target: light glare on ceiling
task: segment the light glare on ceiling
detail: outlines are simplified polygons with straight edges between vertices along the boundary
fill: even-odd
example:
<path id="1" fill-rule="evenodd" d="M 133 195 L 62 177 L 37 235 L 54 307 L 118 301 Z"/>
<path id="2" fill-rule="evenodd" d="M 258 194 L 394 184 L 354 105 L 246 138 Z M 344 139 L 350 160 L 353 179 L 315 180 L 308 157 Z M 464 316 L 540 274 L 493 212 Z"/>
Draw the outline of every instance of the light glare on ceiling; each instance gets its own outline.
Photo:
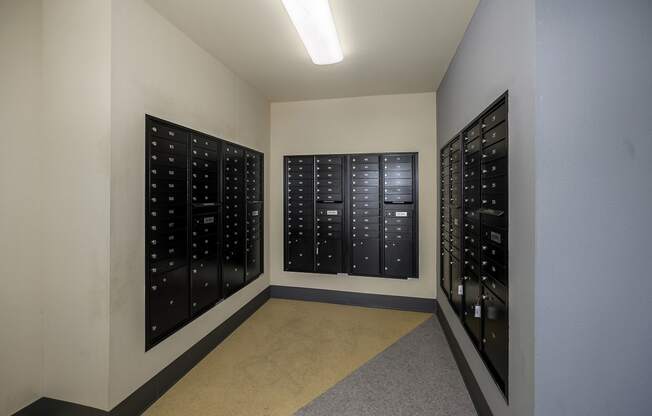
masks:
<path id="1" fill-rule="evenodd" d="M 328 0 L 282 0 L 283 4 L 287 11 L 313 62 L 317 65 L 325 65 L 337 63 L 343 60 L 343 55 Z"/>

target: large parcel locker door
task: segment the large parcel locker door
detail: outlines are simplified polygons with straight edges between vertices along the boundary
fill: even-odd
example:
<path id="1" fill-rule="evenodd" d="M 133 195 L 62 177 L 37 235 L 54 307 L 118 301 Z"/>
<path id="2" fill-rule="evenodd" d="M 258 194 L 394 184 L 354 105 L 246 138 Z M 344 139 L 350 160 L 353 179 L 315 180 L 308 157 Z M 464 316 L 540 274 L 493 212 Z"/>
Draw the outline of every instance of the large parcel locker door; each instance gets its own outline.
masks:
<path id="1" fill-rule="evenodd" d="M 389 240 L 385 239 L 384 256 L 385 268 L 384 272 L 386 276 L 391 277 L 403 278 L 412 277 L 414 274 L 412 265 L 413 261 L 413 246 L 411 240 Z"/>
<path id="2" fill-rule="evenodd" d="M 464 271 L 464 291 L 463 302 L 464 306 L 463 315 L 463 323 L 473 342 L 476 346 L 480 346 L 480 342 L 482 334 L 482 291 L 479 278 L 465 266 Z"/>
<path id="3" fill-rule="evenodd" d="M 353 240 L 352 245 L 352 274 L 359 275 L 380 276 L 380 240 L 376 238 L 376 239 L 366 239 Z"/>
<path id="4" fill-rule="evenodd" d="M 497 381 L 502 384 L 503 389 L 506 384 L 508 375 L 508 339 L 507 308 L 504 302 L 498 298 L 495 294 L 485 287 L 484 290 L 484 320 L 483 349 L 492 369 L 497 376 Z"/>
<path id="5" fill-rule="evenodd" d="M 244 151 L 241 147 L 225 142 L 222 146 L 223 174 L 223 236 L 222 259 L 222 270 L 223 290 L 226 298 L 241 288 L 245 282 L 246 221 L 245 172 L 245 164 Z"/>

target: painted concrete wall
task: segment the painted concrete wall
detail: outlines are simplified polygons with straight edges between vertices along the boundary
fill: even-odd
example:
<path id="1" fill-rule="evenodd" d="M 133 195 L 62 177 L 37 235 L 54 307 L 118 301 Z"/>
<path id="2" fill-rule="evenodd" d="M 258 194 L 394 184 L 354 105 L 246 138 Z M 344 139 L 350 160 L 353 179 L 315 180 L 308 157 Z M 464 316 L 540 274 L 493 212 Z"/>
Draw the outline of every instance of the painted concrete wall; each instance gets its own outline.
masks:
<path id="1" fill-rule="evenodd" d="M 109 319 L 108 289 L 109 285 L 110 81 L 110 0 L 44 0 L 42 20 L 43 114 L 40 146 L 43 191 L 42 212 L 43 226 L 40 238 L 44 316 L 44 396 L 103 408 L 107 402 Z"/>
<path id="2" fill-rule="evenodd" d="M 111 155 L 111 253 L 110 308 L 111 322 L 109 404 L 113 407 L 269 285 L 268 273 L 149 351 L 145 353 L 144 256 L 144 165 L 145 161 L 144 118 L 146 113 L 265 152 L 267 167 L 269 158 L 269 102 L 162 17 L 142 0 L 113 0 L 112 12 Z M 270 217 L 266 212 L 266 229 Z"/>
<path id="3" fill-rule="evenodd" d="M 440 148 L 503 92 L 509 89 L 509 187 L 510 191 L 509 210 L 510 243 L 509 252 L 510 287 L 509 294 L 510 347 L 509 356 L 509 404 L 501 394 L 458 319 L 443 298 L 440 304 L 495 416 L 525 416 L 533 413 L 534 379 L 534 232 L 535 214 L 534 191 L 535 85 L 535 0 L 481 0 L 455 56 L 437 93 L 437 135 Z"/>
<path id="4" fill-rule="evenodd" d="M 436 225 L 435 197 L 437 160 L 436 154 L 435 97 L 434 93 L 425 93 L 279 103 L 272 103 L 271 156 L 269 162 L 271 166 L 271 199 L 269 204 L 272 217 L 270 240 L 271 282 L 275 285 L 280 285 L 429 298 L 434 298 L 436 290 L 435 275 Z M 283 272 L 283 155 L 299 154 L 360 153 L 389 152 L 394 151 L 419 152 L 419 173 L 420 279 L 403 280 L 288 272 Z"/>
<path id="5" fill-rule="evenodd" d="M 610 1 L 606 0 L 537 1 L 537 72 L 536 207 L 536 349 L 535 376 L 536 415 L 581 416 L 620 415 L 624 416 L 649 414 L 652 407 L 652 363 L 649 350 L 652 344 L 650 256 L 652 252 L 652 103 L 652 2 L 645 0 Z"/>
<path id="6" fill-rule="evenodd" d="M 6 0 L 0 2 L 0 108 L 0 147 L 0 254 L 0 279 L 2 283 L 0 294 L 0 414 L 11 414 L 39 397 L 42 390 L 43 343 L 41 271 L 39 262 L 41 217 L 40 193 L 42 189 L 41 178 L 39 122 L 40 113 L 41 43 L 41 0 Z"/>

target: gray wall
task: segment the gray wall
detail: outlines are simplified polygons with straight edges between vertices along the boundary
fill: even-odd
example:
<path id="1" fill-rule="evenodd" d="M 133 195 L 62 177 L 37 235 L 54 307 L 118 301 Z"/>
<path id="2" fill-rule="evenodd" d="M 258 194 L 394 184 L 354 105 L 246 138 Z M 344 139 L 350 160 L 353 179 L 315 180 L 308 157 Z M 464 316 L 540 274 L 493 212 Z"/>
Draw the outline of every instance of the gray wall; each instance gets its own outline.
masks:
<path id="1" fill-rule="evenodd" d="M 510 381 L 509 406 L 505 401 L 448 304 L 440 298 L 442 308 L 495 415 L 531 415 L 533 411 L 533 373 L 534 351 L 533 333 L 534 309 L 533 303 L 534 269 L 534 159 L 535 95 L 534 91 L 535 39 L 535 0 L 482 0 L 479 5 L 461 44 L 437 93 L 437 109 L 438 139 L 440 147 L 504 91 L 509 90 L 509 113 L 510 145 L 509 177 L 510 195 L 509 207 L 510 237 L 509 263 L 510 273 L 510 330 L 509 375 Z"/>
<path id="2" fill-rule="evenodd" d="M 538 94 L 536 156 L 537 183 L 536 268 L 536 414 L 543 416 L 649 415 L 652 407 L 652 321 L 649 313 L 652 306 L 651 244 L 652 226 L 652 2 L 648 0 L 613 1 L 609 0 L 538 0 L 537 5 L 537 84 Z"/>

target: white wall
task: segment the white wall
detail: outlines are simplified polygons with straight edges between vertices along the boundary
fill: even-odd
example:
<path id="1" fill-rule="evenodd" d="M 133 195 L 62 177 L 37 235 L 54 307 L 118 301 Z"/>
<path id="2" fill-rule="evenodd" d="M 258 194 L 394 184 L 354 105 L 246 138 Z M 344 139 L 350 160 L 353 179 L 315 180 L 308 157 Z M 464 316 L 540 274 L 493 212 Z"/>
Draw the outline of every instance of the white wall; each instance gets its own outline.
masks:
<path id="1" fill-rule="evenodd" d="M 168 22 L 142 0 L 113 0 L 112 14 L 111 199 L 111 281 L 110 293 L 111 331 L 109 403 L 112 408 L 270 284 L 267 273 L 244 289 L 206 313 L 149 351 L 145 353 L 144 256 L 144 164 L 145 160 L 144 119 L 146 113 L 265 152 L 267 166 L 269 155 L 269 104 L 264 98 Z M 266 213 L 266 229 L 269 224 L 269 213 Z"/>
<path id="2" fill-rule="evenodd" d="M 42 294 L 39 263 L 41 214 L 40 194 L 42 190 L 39 135 L 41 58 L 41 0 L 2 0 L 0 4 L 0 122 L 2 129 L 0 136 L 0 257 L 0 279 L 2 286 L 0 293 L 0 415 L 11 414 L 39 397 L 42 390 L 43 341 L 42 332 Z"/>
<path id="3" fill-rule="evenodd" d="M 108 291 L 109 287 L 110 77 L 110 0 L 44 0 L 43 5 L 42 28 L 43 66 L 43 122 L 40 139 L 43 194 L 42 208 L 43 228 L 39 237 L 42 260 L 42 282 L 44 294 L 44 396 L 104 408 L 107 402 L 109 319 Z"/>
<path id="4" fill-rule="evenodd" d="M 441 300 L 442 309 L 495 416 L 527 416 L 533 413 L 534 389 L 534 227 L 535 221 L 534 164 L 535 113 L 535 0 L 481 0 L 462 41 L 437 92 L 438 106 L 438 140 L 441 147 L 500 95 L 509 89 L 509 276 L 509 405 L 505 400 L 483 363 L 456 315 L 446 301 Z"/>
<path id="5" fill-rule="evenodd" d="M 437 170 L 435 113 L 436 101 L 434 93 L 424 93 L 278 103 L 272 103 L 271 156 L 268 163 L 271 167 L 271 197 L 269 205 L 273 222 L 270 235 L 271 284 L 279 285 L 428 298 L 434 298 L 436 291 L 435 255 L 437 227 L 435 205 L 436 174 Z M 283 271 L 283 156 L 295 154 L 317 154 L 403 152 L 419 152 L 419 242 L 420 252 L 419 279 L 403 280 L 353 276 L 340 276 Z"/>
<path id="6" fill-rule="evenodd" d="M 650 415 L 652 411 L 652 361 L 650 357 L 652 341 L 650 256 L 652 252 L 652 106 L 649 101 L 652 94 L 652 4 L 649 0 L 630 0 L 619 2 L 604 0 L 537 0 L 537 147 L 536 303 L 536 416 Z"/>

